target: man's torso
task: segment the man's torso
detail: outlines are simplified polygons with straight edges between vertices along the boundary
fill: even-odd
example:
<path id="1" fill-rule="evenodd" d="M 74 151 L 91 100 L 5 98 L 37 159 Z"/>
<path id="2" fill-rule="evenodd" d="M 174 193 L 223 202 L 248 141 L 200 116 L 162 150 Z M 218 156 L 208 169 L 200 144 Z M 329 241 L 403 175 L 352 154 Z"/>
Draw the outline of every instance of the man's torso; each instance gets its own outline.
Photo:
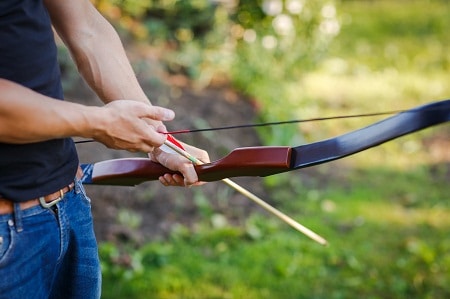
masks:
<path id="1" fill-rule="evenodd" d="M 0 5 L 0 78 L 10 80 L 32 89 L 37 92 L 56 99 L 63 100 L 63 92 L 61 87 L 59 66 L 57 60 L 57 48 L 55 44 L 49 16 L 41 0 L 1 0 Z M 16 201 L 23 201 L 45 195 L 59 189 L 73 181 L 78 164 L 78 160 L 74 145 L 71 139 L 59 139 L 44 142 L 21 145 L 0 143 L 0 197 L 6 198 Z"/>

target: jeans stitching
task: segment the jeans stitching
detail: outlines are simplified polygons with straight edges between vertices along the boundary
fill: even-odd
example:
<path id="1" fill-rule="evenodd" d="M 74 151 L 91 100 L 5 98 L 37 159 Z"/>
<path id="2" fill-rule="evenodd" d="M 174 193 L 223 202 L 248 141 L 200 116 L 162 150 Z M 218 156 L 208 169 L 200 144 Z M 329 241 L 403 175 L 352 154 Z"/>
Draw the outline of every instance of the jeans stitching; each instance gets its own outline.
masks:
<path id="1" fill-rule="evenodd" d="M 15 229 L 14 228 L 14 222 L 11 218 L 8 222 L 9 235 L 10 239 L 9 243 L 5 251 L 1 257 L 0 255 L 0 267 L 8 262 L 10 256 L 14 250 L 15 245 L 16 233 Z"/>

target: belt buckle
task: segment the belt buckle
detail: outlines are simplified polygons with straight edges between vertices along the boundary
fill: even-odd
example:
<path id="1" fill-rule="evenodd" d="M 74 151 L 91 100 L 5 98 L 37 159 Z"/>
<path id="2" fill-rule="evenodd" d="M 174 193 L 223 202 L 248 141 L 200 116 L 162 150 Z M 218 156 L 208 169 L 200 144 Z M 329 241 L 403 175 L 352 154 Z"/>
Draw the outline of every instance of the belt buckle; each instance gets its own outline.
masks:
<path id="1" fill-rule="evenodd" d="M 45 197 L 39 197 L 39 201 L 41 206 L 48 209 L 55 205 L 62 200 L 65 194 L 64 193 L 62 188 L 60 191 L 60 197 L 59 197 L 55 199 L 50 202 L 46 202 L 45 199 Z"/>

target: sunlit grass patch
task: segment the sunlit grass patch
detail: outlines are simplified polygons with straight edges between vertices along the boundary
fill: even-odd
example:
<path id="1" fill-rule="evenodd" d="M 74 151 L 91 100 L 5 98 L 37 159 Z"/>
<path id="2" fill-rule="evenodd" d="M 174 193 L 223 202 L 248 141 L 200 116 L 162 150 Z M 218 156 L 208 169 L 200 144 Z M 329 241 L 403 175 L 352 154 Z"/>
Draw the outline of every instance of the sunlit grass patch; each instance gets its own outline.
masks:
<path id="1" fill-rule="evenodd" d="M 365 220 L 378 223 L 390 224 L 394 226 L 411 227 L 419 225 L 426 225 L 430 227 L 430 229 L 450 229 L 450 209 L 442 207 L 418 208 L 410 208 L 390 203 L 372 203 L 368 202 L 360 206 L 356 209 L 357 213 L 362 216 Z"/>
<path id="2" fill-rule="evenodd" d="M 362 74 L 335 74 L 325 69 L 308 73 L 302 80 L 295 84 L 290 84 L 288 93 L 292 99 L 289 103 L 294 107 L 297 115 L 303 118 L 308 118 L 326 116 L 334 116 L 405 110 L 427 103 L 450 98 L 450 87 L 447 74 L 443 73 L 427 74 L 411 72 L 400 72 L 394 69 L 376 72 L 368 71 Z M 362 118 L 321 122 L 319 123 L 301 124 L 300 127 L 314 128 L 320 127 L 335 134 L 342 130 L 349 130 L 387 116 L 380 117 Z"/>

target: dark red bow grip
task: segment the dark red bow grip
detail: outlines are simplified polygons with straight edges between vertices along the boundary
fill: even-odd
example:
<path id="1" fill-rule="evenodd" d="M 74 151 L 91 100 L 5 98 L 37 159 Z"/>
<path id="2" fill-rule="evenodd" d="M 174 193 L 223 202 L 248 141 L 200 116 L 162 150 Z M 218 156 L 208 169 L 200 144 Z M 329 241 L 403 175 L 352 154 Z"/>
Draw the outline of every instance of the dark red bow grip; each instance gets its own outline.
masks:
<path id="1" fill-rule="evenodd" d="M 219 160 L 201 165 L 195 166 L 200 181 L 215 181 L 230 177 L 243 176 L 265 176 L 279 173 L 289 171 L 291 158 L 291 147 L 283 146 L 255 147 L 240 148 L 233 150 L 230 154 Z M 167 173 L 174 174 L 175 172 L 166 168 L 160 164 L 145 158 L 126 158 L 120 159 L 108 160 L 96 163 L 90 179 L 92 184 L 103 185 L 126 185 L 130 186 L 137 185 L 145 181 L 158 180 L 159 177 Z"/>

